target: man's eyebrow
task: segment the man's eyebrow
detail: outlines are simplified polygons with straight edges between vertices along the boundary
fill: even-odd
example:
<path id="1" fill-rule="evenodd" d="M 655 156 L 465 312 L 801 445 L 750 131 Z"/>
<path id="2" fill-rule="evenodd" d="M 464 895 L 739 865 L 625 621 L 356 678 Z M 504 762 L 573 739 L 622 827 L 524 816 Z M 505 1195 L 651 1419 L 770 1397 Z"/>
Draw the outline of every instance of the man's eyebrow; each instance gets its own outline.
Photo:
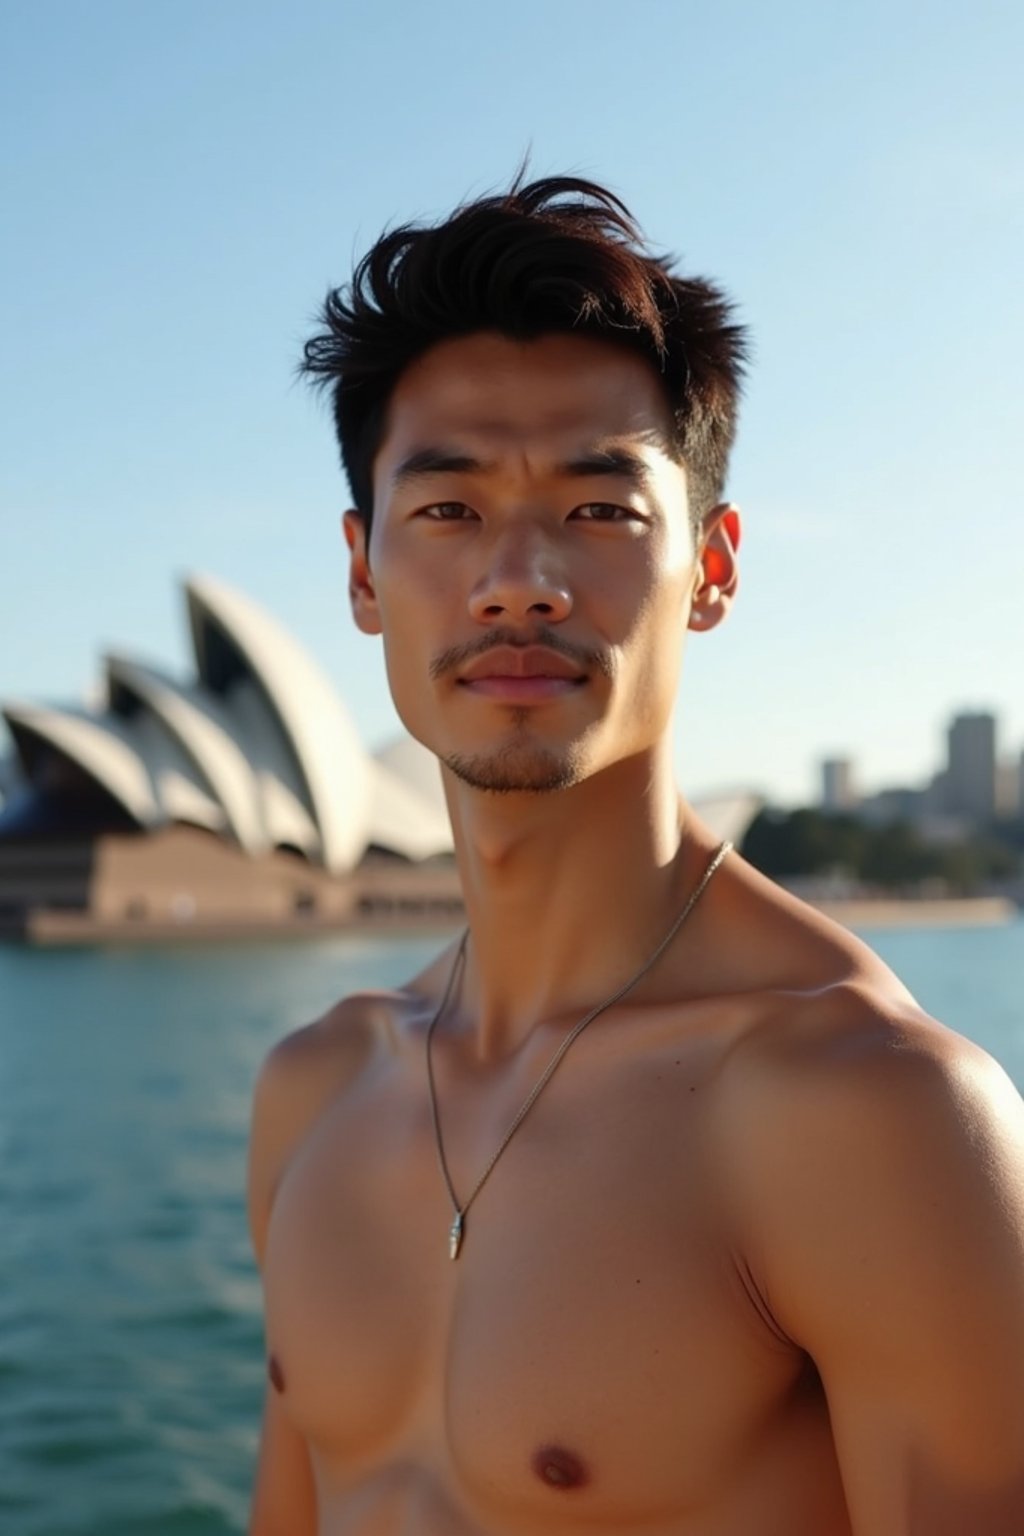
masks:
<path id="1" fill-rule="evenodd" d="M 398 464 L 391 477 L 392 488 L 396 489 L 407 482 L 432 474 L 447 473 L 462 473 L 486 471 L 495 467 L 467 454 L 432 446 L 416 449 Z"/>
<path id="2" fill-rule="evenodd" d="M 623 446 L 593 449 L 556 467 L 556 472 L 569 476 L 581 477 L 613 476 L 632 481 L 643 489 L 649 488 L 654 478 L 652 466 L 639 454 Z"/>
<path id="3" fill-rule="evenodd" d="M 632 481 L 642 489 L 648 489 L 653 479 L 652 466 L 639 454 L 625 447 L 596 448 L 554 466 L 554 473 L 565 477 L 582 478 L 613 476 Z M 410 481 L 434 474 L 449 474 L 493 471 L 497 466 L 493 463 L 482 461 L 469 454 L 437 447 L 429 446 L 415 450 L 399 463 L 392 475 L 392 488 L 396 489 Z"/>

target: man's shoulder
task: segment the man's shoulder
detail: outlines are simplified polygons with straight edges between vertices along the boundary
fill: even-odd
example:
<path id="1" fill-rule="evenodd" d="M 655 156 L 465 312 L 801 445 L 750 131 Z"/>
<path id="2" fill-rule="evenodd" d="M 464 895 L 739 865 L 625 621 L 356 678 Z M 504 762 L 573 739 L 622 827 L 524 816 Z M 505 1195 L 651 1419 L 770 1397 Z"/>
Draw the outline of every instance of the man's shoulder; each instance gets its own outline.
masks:
<path id="1" fill-rule="evenodd" d="M 777 992 L 739 1043 L 731 1062 L 729 1092 L 743 1108 L 743 1121 L 754 1138 L 775 1137 L 782 1125 L 833 1141 L 842 1127 L 855 1136 L 881 1133 L 888 1124 L 901 1135 L 924 1129 L 930 1119 L 976 1113 L 990 1100 L 1017 1094 L 1003 1070 L 981 1046 L 935 1018 L 892 986 L 889 974 L 882 965 L 855 970 L 826 986 Z"/>
<path id="2" fill-rule="evenodd" d="M 406 1026 L 420 1015 L 442 983 L 442 978 L 450 964 L 451 945 L 432 958 L 413 978 L 394 988 L 365 988 L 348 994 L 326 1008 L 317 1018 L 282 1035 L 268 1050 L 262 1062 L 261 1073 L 281 1084 L 282 1092 L 291 1084 L 297 1091 L 307 1084 L 319 1093 L 334 1091 L 359 1073 L 381 1052 L 399 1053 L 405 1044 Z"/>
<path id="3" fill-rule="evenodd" d="M 855 971 L 820 989 L 799 990 L 784 998 L 764 1025 L 752 1032 L 748 1045 L 748 1068 L 758 1076 L 765 1090 L 795 1107 L 805 1098 L 810 1105 L 824 1098 L 837 1106 L 848 1099 L 853 1106 L 866 1095 L 884 1104 L 889 1098 L 904 1099 L 919 1084 L 945 1085 L 950 1090 L 966 1079 L 1002 1071 L 980 1045 L 927 1012 L 924 1008 L 892 986 L 889 973 L 882 967 Z"/>
<path id="4" fill-rule="evenodd" d="M 825 1253 L 865 1254 L 881 1242 L 896 1266 L 905 1259 L 909 1270 L 926 1211 L 948 1268 L 955 1266 L 956 1230 L 983 1205 L 1024 1213 L 1024 1102 L 1002 1066 L 980 1046 L 892 993 L 882 978 L 866 974 L 790 1000 L 749 1031 L 730 1063 L 724 1141 L 747 1236 L 779 1293 L 799 1294 Z M 846 1270 L 828 1275 L 833 1296 L 848 1282 Z"/>
<path id="5" fill-rule="evenodd" d="M 852 1136 L 889 1118 L 905 1127 L 916 1117 L 977 1105 L 1012 1088 L 1001 1069 L 982 1048 L 925 1011 L 900 978 L 862 939 L 739 859 L 730 864 L 731 878 L 710 891 L 700 994 L 721 1001 L 723 1049 L 718 1084 L 726 1134 L 741 1149 L 775 1143 L 786 1125 L 834 1140 L 837 1127 L 848 1122 Z"/>
<path id="6" fill-rule="evenodd" d="M 374 1047 L 380 1027 L 381 1004 L 373 992 L 359 992 L 348 995 L 331 1005 L 311 1021 L 296 1027 L 280 1037 L 267 1049 L 260 1072 L 281 1085 L 293 1084 L 297 1087 L 307 1079 L 322 1079 L 326 1071 L 329 1075 L 344 1074 L 358 1068 Z"/>

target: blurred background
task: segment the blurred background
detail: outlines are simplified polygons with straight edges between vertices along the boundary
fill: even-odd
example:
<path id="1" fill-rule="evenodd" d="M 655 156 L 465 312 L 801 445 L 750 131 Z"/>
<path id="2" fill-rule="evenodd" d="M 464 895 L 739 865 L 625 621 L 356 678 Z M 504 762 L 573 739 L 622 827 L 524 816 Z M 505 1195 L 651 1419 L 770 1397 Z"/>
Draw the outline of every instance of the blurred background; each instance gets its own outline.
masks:
<path id="1" fill-rule="evenodd" d="M 393 713 L 379 647 L 350 623 L 340 517 L 348 502 L 327 410 L 293 376 L 319 303 L 387 224 L 443 217 L 458 201 L 505 186 L 526 150 L 531 174 L 591 175 L 624 198 L 655 248 L 725 285 L 753 333 L 754 351 L 728 490 L 744 511 L 740 594 L 726 625 L 689 640 L 676 732 L 679 783 L 760 867 L 858 927 L 935 1015 L 982 1042 L 1024 1084 L 1020 991 L 1024 617 L 1020 357 L 1024 356 L 1021 11 L 1008 3 L 668 3 L 371 4 L 8 0 L 0 9 L 0 278 L 0 986 L 0 1218 L 8 1282 L 0 1293 L 0 1529 L 32 1536 L 241 1532 L 245 1523 L 263 1381 L 259 1286 L 244 1227 L 244 1153 L 252 1078 L 266 1048 L 355 986 L 395 984 L 434 949 L 458 908 L 435 782 Z M 333 752 L 344 782 L 326 791 L 317 773 Z"/>

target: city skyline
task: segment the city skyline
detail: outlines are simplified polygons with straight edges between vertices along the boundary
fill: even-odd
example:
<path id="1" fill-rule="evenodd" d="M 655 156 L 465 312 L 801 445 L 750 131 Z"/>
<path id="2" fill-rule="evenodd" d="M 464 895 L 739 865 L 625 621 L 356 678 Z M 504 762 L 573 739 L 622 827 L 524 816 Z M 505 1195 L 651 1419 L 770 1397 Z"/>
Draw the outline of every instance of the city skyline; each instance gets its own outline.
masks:
<path id="1" fill-rule="evenodd" d="M 999 714 L 990 711 L 960 710 L 948 718 L 946 731 L 947 757 L 924 782 L 880 785 L 867 792 L 858 781 L 855 757 L 820 759 L 821 780 L 819 804 L 824 810 L 865 810 L 874 802 L 877 810 L 887 810 L 887 801 L 895 806 L 901 796 L 916 802 L 916 813 L 920 816 L 979 824 L 995 819 L 1013 819 L 1024 814 L 1024 743 L 1015 752 L 999 749 Z"/>

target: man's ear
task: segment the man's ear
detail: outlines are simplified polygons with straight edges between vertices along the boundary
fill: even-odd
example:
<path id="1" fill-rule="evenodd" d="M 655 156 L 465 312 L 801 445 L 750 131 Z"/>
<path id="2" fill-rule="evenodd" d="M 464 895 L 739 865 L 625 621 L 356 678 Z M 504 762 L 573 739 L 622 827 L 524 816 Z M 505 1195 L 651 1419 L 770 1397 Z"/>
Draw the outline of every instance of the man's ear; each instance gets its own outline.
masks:
<path id="1" fill-rule="evenodd" d="M 382 633 L 382 626 L 376 594 L 368 560 L 366 520 L 356 509 L 349 509 L 342 516 L 342 528 L 350 553 L 349 593 L 353 616 L 357 626 L 363 633 L 376 635 Z"/>
<path id="2" fill-rule="evenodd" d="M 697 584 L 692 596 L 688 626 L 704 632 L 710 631 L 725 618 L 734 600 L 738 584 L 738 565 L 736 556 L 741 534 L 740 511 L 733 503 L 720 503 L 703 520 L 703 529 L 696 568 Z"/>
<path id="3" fill-rule="evenodd" d="M 736 556 L 741 536 L 741 516 L 739 508 L 731 503 L 720 503 L 705 516 L 700 561 L 703 572 L 702 584 L 716 585 L 721 595 L 731 601 L 738 585 L 738 567 Z"/>

